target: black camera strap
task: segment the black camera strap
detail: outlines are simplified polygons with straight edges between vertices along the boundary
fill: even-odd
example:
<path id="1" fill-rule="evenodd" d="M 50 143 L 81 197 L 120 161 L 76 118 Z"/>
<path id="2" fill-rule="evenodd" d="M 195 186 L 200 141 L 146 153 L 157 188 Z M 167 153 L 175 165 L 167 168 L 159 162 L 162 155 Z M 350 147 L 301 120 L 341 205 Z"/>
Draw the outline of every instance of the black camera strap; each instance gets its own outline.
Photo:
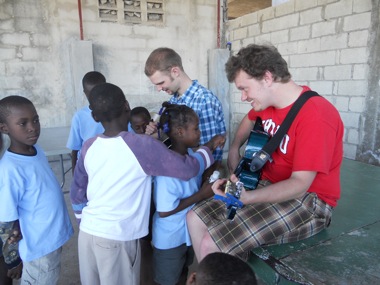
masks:
<path id="1" fill-rule="evenodd" d="M 267 161 L 271 159 L 271 154 L 274 152 L 281 142 L 286 133 L 289 129 L 293 121 L 301 108 L 308 99 L 315 96 L 319 96 L 317 92 L 311 91 L 306 91 L 300 96 L 298 98 L 295 102 L 290 110 L 279 128 L 275 134 L 264 146 L 260 151 L 256 152 L 252 159 L 250 166 L 250 170 L 253 172 L 260 170 L 264 165 Z"/>

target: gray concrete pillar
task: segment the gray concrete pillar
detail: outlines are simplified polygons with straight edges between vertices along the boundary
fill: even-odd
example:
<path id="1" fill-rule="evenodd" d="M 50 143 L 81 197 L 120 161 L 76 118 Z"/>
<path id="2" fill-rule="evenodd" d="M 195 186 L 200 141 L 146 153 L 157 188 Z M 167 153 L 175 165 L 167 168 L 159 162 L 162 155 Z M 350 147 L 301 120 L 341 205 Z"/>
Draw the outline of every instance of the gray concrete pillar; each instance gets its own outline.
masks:
<path id="1" fill-rule="evenodd" d="M 94 63 L 93 56 L 92 41 L 75 41 L 71 43 L 70 50 L 70 66 L 72 78 L 72 82 L 74 83 L 74 88 L 75 104 L 76 110 L 77 110 L 89 104 L 83 92 L 82 79 L 85 74 L 90 71 L 94 71 Z"/>
<path id="2" fill-rule="evenodd" d="M 229 96 L 230 86 L 225 73 L 225 65 L 230 55 L 230 51 L 227 49 L 215 49 L 213 50 L 209 50 L 208 55 L 208 80 L 209 84 L 208 88 L 218 97 L 222 104 L 224 113 L 227 131 L 227 139 L 224 150 L 224 157 L 227 158 L 230 136 L 229 138 L 230 118 L 230 108 L 229 104 L 230 100 Z"/>

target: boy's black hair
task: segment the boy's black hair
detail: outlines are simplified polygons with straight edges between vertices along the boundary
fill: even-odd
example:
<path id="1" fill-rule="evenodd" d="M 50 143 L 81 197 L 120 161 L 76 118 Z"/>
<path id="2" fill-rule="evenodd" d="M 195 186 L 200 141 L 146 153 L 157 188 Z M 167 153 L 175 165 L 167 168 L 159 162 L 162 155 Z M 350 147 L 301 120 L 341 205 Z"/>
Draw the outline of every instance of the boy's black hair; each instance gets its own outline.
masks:
<path id="1" fill-rule="evenodd" d="M 149 112 L 145 107 L 139 106 L 134 108 L 131 111 L 130 116 L 142 115 L 149 121 L 151 118 L 151 116 Z"/>
<path id="2" fill-rule="evenodd" d="M 95 86 L 91 91 L 89 97 L 90 109 L 92 110 L 93 114 L 99 122 L 109 122 L 116 118 L 120 117 L 121 113 L 126 111 L 126 105 L 128 106 L 126 98 L 122 90 L 117 86 L 113 84 L 109 83 L 103 83 Z"/>
<path id="3" fill-rule="evenodd" d="M 89 85 L 93 86 L 99 84 L 107 82 L 105 76 L 101 73 L 97 71 L 91 71 L 87 73 L 86 73 L 83 78 L 82 81 L 83 89 L 85 89 L 85 85 Z"/>
<path id="4" fill-rule="evenodd" d="M 224 253 L 218 252 L 209 254 L 199 263 L 196 275 L 196 285 L 212 285 L 216 284 L 221 285 L 257 285 L 256 275 L 248 264 L 237 257 Z"/>
<path id="5" fill-rule="evenodd" d="M 24 97 L 17 95 L 12 95 L 4 98 L 0 100 L 0 123 L 4 123 L 6 122 L 6 118 L 10 115 L 11 111 L 11 108 L 26 105 L 31 105 L 34 107 L 33 103 L 28 99 Z"/>

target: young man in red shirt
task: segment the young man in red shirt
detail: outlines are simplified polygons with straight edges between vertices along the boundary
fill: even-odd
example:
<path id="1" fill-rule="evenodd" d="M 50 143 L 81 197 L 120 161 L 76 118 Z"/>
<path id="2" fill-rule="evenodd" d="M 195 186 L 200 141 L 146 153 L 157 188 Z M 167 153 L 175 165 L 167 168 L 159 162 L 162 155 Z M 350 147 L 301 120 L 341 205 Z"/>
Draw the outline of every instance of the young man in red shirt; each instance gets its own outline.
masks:
<path id="1" fill-rule="evenodd" d="M 340 194 L 340 169 L 343 153 L 343 145 L 342 140 L 344 129 L 340 115 L 333 105 L 320 95 L 309 99 L 302 107 L 280 145 L 272 155 L 272 162 L 267 161 L 262 170 L 262 177 L 258 188 L 253 191 L 242 191 L 240 198 L 245 207 L 238 209 L 232 221 L 226 218 L 226 206 L 222 201 L 212 199 L 197 204 L 187 216 L 188 225 L 195 253 L 199 263 L 208 253 L 220 251 L 246 258 L 250 250 L 263 245 L 287 243 L 307 238 L 321 231 L 329 225 L 333 209 L 337 204 Z M 234 83 L 241 92 L 241 100 L 250 102 L 252 109 L 242 120 L 229 151 L 228 162 L 229 169 L 232 174 L 240 160 L 240 148 L 248 138 L 258 116 L 262 119 L 264 129 L 271 137 L 278 129 L 297 98 L 310 88 L 306 86 L 300 86 L 292 80 L 286 62 L 274 46 L 250 45 L 241 49 L 236 56 L 231 56 L 226 65 L 226 72 L 229 81 Z M 215 194 L 225 195 L 223 189 L 227 179 L 219 179 L 212 186 Z M 236 183 L 236 176 L 232 175 L 230 179 Z"/>

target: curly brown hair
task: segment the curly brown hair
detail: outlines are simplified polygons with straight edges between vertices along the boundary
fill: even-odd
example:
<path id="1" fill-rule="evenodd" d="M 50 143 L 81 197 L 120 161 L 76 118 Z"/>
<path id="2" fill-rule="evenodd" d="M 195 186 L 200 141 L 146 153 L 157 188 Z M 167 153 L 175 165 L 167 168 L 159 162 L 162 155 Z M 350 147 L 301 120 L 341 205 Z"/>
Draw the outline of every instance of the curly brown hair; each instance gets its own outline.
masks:
<path id="1" fill-rule="evenodd" d="M 239 71 L 242 70 L 254 78 L 258 80 L 262 79 L 266 71 L 271 72 L 275 81 L 285 83 L 292 79 L 286 62 L 274 46 L 266 45 L 260 45 L 252 44 L 239 50 L 236 56 L 231 56 L 225 65 L 225 69 L 227 76 L 229 82 L 233 82 L 235 79 Z"/>

